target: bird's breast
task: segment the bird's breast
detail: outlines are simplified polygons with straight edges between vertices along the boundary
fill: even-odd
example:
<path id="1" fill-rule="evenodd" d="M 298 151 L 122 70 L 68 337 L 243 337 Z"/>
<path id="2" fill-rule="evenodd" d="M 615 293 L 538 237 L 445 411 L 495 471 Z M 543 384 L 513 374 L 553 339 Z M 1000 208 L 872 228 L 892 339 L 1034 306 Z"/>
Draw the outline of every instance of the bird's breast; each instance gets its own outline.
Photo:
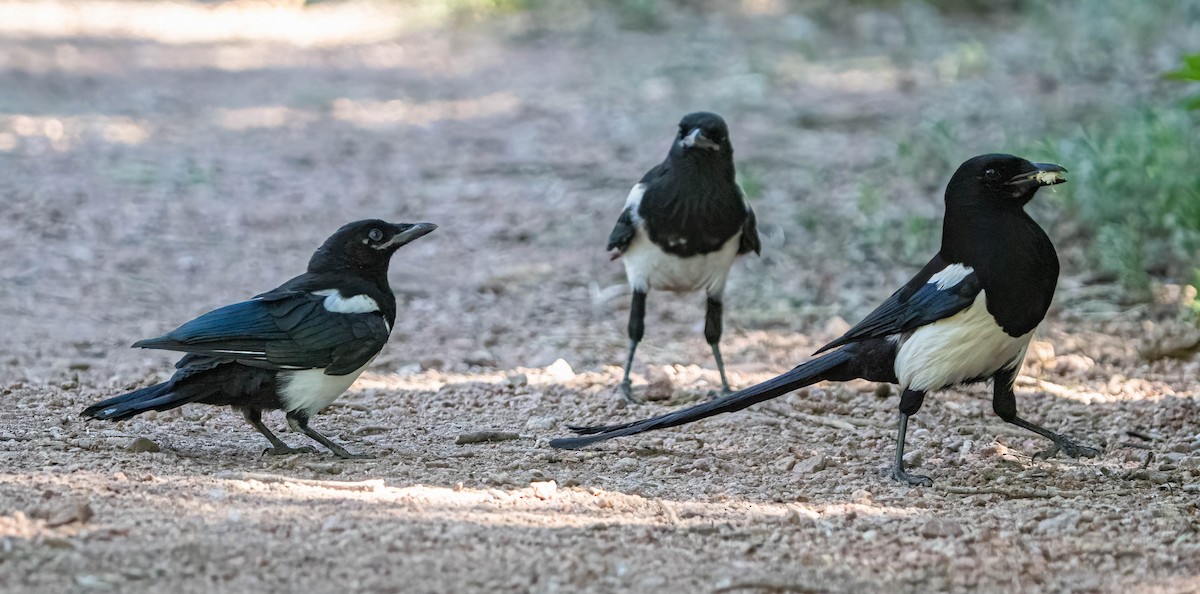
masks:
<path id="1" fill-rule="evenodd" d="M 629 282 L 635 290 L 646 291 L 653 289 L 683 292 L 705 289 L 710 295 L 718 295 L 723 292 L 729 272 L 736 257 L 740 239 L 740 232 L 731 237 L 716 251 L 684 257 L 667 252 L 649 239 L 644 230 L 639 230 L 622 256 Z"/>
<path id="2" fill-rule="evenodd" d="M 1019 366 L 1034 332 L 1015 337 L 1007 334 L 988 311 L 986 293 L 982 290 L 969 307 L 952 316 L 921 327 L 901 338 L 894 365 L 896 375 L 902 387 L 922 391 L 933 390 L 989 377 L 1002 369 Z"/>
<path id="3" fill-rule="evenodd" d="M 303 410 L 311 416 L 328 406 L 348 389 L 374 359 L 374 357 L 365 364 L 351 373 L 344 375 L 329 375 L 324 373 L 324 369 L 310 369 L 280 372 L 278 390 L 283 409 L 287 412 Z"/>

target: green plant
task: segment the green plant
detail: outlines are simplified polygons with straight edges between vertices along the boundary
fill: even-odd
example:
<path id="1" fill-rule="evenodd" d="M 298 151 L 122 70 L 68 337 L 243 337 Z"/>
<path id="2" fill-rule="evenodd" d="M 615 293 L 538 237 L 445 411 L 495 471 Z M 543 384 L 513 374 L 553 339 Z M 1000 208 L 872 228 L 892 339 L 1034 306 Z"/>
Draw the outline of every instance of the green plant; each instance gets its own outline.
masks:
<path id="1" fill-rule="evenodd" d="M 1168 79 L 1184 81 L 1200 82 L 1200 53 L 1184 56 L 1184 66 L 1178 70 L 1170 72 L 1165 75 Z M 1195 95 L 1185 100 L 1185 105 L 1188 109 L 1195 110 L 1200 109 L 1200 95 Z"/>
<path id="2" fill-rule="evenodd" d="M 1137 109 L 1115 116 L 1058 141 L 1044 143 L 1042 151 L 1071 170 L 1071 183 L 1059 186 L 1075 220 L 1082 225 L 1091 239 L 1088 254 L 1101 271 L 1115 275 L 1127 289 L 1144 295 L 1151 278 L 1157 276 L 1184 280 L 1193 276 L 1200 247 L 1200 167 L 1196 166 L 1200 150 L 1200 137 L 1195 132 L 1199 119 L 1192 113 L 1170 109 Z"/>

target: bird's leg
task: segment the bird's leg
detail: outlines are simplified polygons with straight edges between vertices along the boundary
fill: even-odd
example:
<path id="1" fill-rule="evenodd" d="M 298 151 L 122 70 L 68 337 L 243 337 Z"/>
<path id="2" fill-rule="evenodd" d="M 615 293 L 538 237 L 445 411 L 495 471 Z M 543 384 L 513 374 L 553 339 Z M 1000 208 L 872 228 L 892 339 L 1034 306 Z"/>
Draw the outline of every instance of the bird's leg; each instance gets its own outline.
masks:
<path id="1" fill-rule="evenodd" d="M 632 395 L 630 374 L 637 346 L 644 336 L 644 325 L 646 292 L 634 288 L 631 304 L 628 332 L 630 340 L 628 350 L 628 355 L 624 370 L 623 380 L 619 386 L 620 393 L 628 402 L 637 404 L 641 402 Z"/>
<path id="2" fill-rule="evenodd" d="M 903 459 L 907 426 L 909 416 L 916 413 L 919 409 L 925 396 L 924 392 L 906 389 L 901 398 L 897 437 L 897 443 L 891 476 L 894 480 L 916 486 L 917 485 L 931 487 L 933 483 L 932 479 L 927 476 L 911 474 L 907 473 L 904 469 Z"/>
<path id="3" fill-rule="evenodd" d="M 303 446 L 294 448 L 288 445 L 272 433 L 265 425 L 262 421 L 261 414 L 261 409 L 250 407 L 242 407 L 241 411 L 245 419 L 261 434 L 268 439 L 273 447 L 264 450 L 263 454 L 280 455 L 285 455 L 301 453 L 313 453 L 317 450 L 310 446 Z"/>
<path id="4" fill-rule="evenodd" d="M 994 387 L 993 410 L 1004 421 L 1026 429 L 1051 440 L 1054 444 L 1049 448 L 1035 454 L 1035 458 L 1041 457 L 1046 458 L 1052 457 L 1060 451 L 1073 458 L 1078 457 L 1098 457 L 1102 450 L 1077 444 L 1065 436 L 1051 431 L 1017 416 L 1014 386 L 1015 380 L 1018 371 L 1015 366 L 1013 369 L 1003 370 L 993 376 Z"/>
<path id="5" fill-rule="evenodd" d="M 293 430 L 301 432 L 313 439 L 327 448 L 337 456 L 344 459 L 369 459 L 375 457 L 369 454 L 355 454 L 348 451 L 341 446 L 335 443 L 313 429 L 308 424 L 309 418 L 307 414 L 302 411 L 293 411 L 287 413 L 287 419 L 289 424 Z"/>
<path id="6" fill-rule="evenodd" d="M 705 337 L 712 350 L 722 383 L 722 394 L 731 392 L 719 346 L 720 339 L 723 332 L 723 303 L 719 296 L 711 296 L 707 298 L 705 333 Z"/>

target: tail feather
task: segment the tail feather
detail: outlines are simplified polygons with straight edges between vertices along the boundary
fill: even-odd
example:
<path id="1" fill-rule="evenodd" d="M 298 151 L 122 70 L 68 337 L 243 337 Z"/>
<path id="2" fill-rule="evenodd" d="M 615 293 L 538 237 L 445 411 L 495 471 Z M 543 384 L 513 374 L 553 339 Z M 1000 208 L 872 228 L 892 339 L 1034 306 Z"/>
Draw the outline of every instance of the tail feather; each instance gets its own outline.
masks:
<path id="1" fill-rule="evenodd" d="M 741 410 L 758 403 L 763 402 L 826 379 L 826 375 L 851 359 L 853 355 L 853 349 L 842 349 L 805 363 L 777 377 L 721 398 L 678 411 L 643 420 L 614 425 L 586 427 L 582 426 L 567 426 L 581 437 L 552 439 L 549 446 L 561 449 L 576 449 L 612 438 L 631 435 L 653 430 L 678 426 L 719 414 Z"/>
<path id="2" fill-rule="evenodd" d="M 102 420 L 123 420 L 151 410 L 161 411 L 174 408 L 195 400 L 198 395 L 182 393 L 176 390 L 176 381 L 170 380 L 165 382 L 120 395 L 94 404 L 81 411 L 81 416 Z"/>

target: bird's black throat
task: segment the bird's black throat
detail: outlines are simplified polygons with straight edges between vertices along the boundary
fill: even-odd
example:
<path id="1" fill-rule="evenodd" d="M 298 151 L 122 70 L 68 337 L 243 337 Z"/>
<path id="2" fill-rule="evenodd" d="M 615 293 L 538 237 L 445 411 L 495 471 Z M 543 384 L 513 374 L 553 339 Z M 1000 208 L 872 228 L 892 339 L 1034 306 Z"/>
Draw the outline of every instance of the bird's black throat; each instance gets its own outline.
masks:
<path id="1" fill-rule="evenodd" d="M 1041 322 L 1049 308 L 1057 283 L 1059 264 L 1055 248 L 1044 230 L 1016 203 L 998 205 L 964 204 L 947 204 L 940 255 L 945 261 L 969 266 L 974 270 L 986 295 L 988 310 L 1008 335 L 1021 336 L 1033 330 Z"/>
<path id="2" fill-rule="evenodd" d="M 638 216 L 643 219 L 650 239 L 664 251 L 683 258 L 717 251 L 742 228 L 747 216 L 745 204 L 737 187 L 731 151 L 713 151 L 706 149 L 681 149 L 677 145 L 659 168 L 660 174 L 653 177 L 649 174 L 643 181 L 647 187 L 639 205 Z"/>

